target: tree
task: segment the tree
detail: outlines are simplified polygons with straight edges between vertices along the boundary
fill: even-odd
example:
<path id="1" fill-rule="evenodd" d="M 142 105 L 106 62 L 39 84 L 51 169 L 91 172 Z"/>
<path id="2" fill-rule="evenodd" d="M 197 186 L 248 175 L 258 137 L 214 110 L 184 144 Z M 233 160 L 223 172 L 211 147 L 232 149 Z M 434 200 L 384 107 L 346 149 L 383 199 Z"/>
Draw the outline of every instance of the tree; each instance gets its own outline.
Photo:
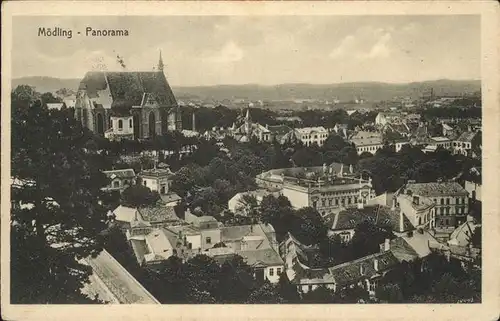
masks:
<path id="1" fill-rule="evenodd" d="M 151 191 L 148 187 L 144 186 L 141 184 L 135 184 L 137 185 L 132 185 L 126 188 L 122 193 L 122 201 L 124 205 L 131 207 L 145 207 L 154 205 L 160 198 L 159 194 L 155 191 Z"/>
<path id="2" fill-rule="evenodd" d="M 245 303 L 254 287 L 254 280 L 251 269 L 240 255 L 235 255 L 223 263 L 221 267 L 218 282 L 218 286 L 216 294 L 217 302 L 224 303 Z"/>
<path id="3" fill-rule="evenodd" d="M 271 304 L 284 303 L 283 298 L 279 294 L 276 287 L 266 280 L 263 285 L 251 293 L 246 303 L 261 304 Z"/>
<path id="4" fill-rule="evenodd" d="M 316 244 L 325 238 L 327 233 L 327 229 L 320 215 L 314 208 L 310 207 L 298 209 L 295 215 L 300 219 L 298 226 L 296 225 L 294 230 L 292 233 L 298 240 L 305 244 Z"/>
<path id="5" fill-rule="evenodd" d="M 315 289 L 304 294 L 303 295 L 302 302 L 305 303 L 333 303 L 334 301 L 334 295 L 333 291 L 324 286 L 320 286 Z"/>
<path id="6" fill-rule="evenodd" d="M 186 262 L 185 267 L 189 284 L 188 301 L 195 303 L 214 303 L 218 290 L 219 284 L 220 266 L 216 263 L 214 259 L 205 255 L 197 255 Z"/>
<path id="7" fill-rule="evenodd" d="M 101 171 L 101 165 L 94 151 L 85 149 L 91 136 L 74 118 L 70 110 L 48 110 L 38 101 L 30 106 L 23 105 L 28 100 L 24 93 L 17 92 L 22 101 L 12 101 L 12 170 L 11 174 L 15 181 L 12 185 L 12 203 L 11 222 L 12 228 L 11 269 L 11 301 L 17 303 L 65 303 L 79 301 L 81 297 L 80 290 L 89 277 L 90 269 L 77 261 L 90 255 L 97 255 L 102 249 L 103 239 L 100 233 L 106 226 L 106 209 L 99 204 L 103 194 L 101 190 L 107 183 L 106 177 Z"/>
<path id="8" fill-rule="evenodd" d="M 402 292 L 399 284 L 392 284 L 388 283 L 390 284 L 383 284 L 377 287 L 376 290 L 376 296 L 380 301 L 390 303 L 403 303 L 404 301 L 403 293 Z"/>
<path id="9" fill-rule="evenodd" d="M 291 283 L 288 277 L 286 272 L 282 272 L 280 276 L 277 286 L 277 290 L 279 294 L 283 299 L 285 304 L 286 303 L 296 303 L 300 302 L 300 296 L 297 290 L 297 286 Z"/>
<path id="10" fill-rule="evenodd" d="M 352 241 L 353 253 L 356 258 L 362 257 L 379 252 L 380 251 L 379 244 L 383 243 L 386 239 L 390 239 L 394 238 L 392 231 L 388 228 L 381 227 L 374 224 L 368 221 L 364 221 L 359 224 L 355 227 L 354 235 Z"/>
<path id="11" fill-rule="evenodd" d="M 239 211 L 244 211 L 245 215 L 253 218 L 257 218 L 258 213 L 257 210 L 259 206 L 259 205 L 258 201 L 255 195 L 249 194 L 243 194 L 239 201 L 236 209 Z"/>

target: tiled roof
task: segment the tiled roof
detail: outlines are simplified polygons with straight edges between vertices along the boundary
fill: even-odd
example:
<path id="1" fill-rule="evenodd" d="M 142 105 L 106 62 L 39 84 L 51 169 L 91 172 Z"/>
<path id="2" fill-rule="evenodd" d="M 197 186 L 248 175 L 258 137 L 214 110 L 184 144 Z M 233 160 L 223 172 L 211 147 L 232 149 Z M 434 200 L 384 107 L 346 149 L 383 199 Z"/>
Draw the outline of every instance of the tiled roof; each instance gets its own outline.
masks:
<path id="1" fill-rule="evenodd" d="M 465 132 L 460 135 L 459 138 L 456 139 L 456 141 L 465 142 L 472 142 L 472 141 L 477 133 L 467 131 L 469 132 Z"/>
<path id="2" fill-rule="evenodd" d="M 438 196 L 468 195 L 467 191 L 459 184 L 456 182 L 442 182 L 440 183 L 434 182 L 430 183 L 411 183 L 406 185 L 405 192 L 410 191 L 415 195 L 430 197 Z"/>
<path id="3" fill-rule="evenodd" d="M 94 98 L 98 97 L 98 92 L 107 88 L 108 84 L 113 100 L 112 108 L 120 106 L 130 107 L 141 105 L 145 93 L 151 94 L 160 106 L 176 106 L 177 104 L 175 97 L 163 73 L 161 72 L 103 72 L 98 71 L 94 72 L 89 72 L 85 75 L 80 84 L 79 89 L 84 90 L 90 98 Z"/>
<path id="4" fill-rule="evenodd" d="M 177 221 L 181 220 L 176 215 L 173 207 L 157 206 L 147 207 L 139 208 L 138 210 L 140 214 L 144 221 L 151 222 L 158 222 Z"/>
<path id="5" fill-rule="evenodd" d="M 135 173 L 133 169 L 118 169 L 120 170 L 115 170 L 103 171 L 104 175 L 105 173 L 107 177 L 112 179 L 114 178 L 113 175 L 114 175 L 117 177 L 122 179 L 127 178 L 133 178 L 135 177 Z"/>
<path id="6" fill-rule="evenodd" d="M 408 244 L 404 238 L 400 237 L 399 237 L 390 241 L 390 250 L 393 254 L 400 262 L 405 261 L 409 262 L 419 257 L 418 253 Z"/>
<path id="7" fill-rule="evenodd" d="M 125 222 L 129 223 L 133 221 L 136 215 L 137 210 L 134 208 L 119 205 L 113 212 L 117 221 Z"/>
<path id="8" fill-rule="evenodd" d="M 260 226 L 261 225 L 255 224 L 257 225 L 245 225 L 235 226 L 223 227 L 221 230 L 221 241 L 229 241 L 240 240 L 244 237 L 250 234 L 254 235 L 255 234 L 264 234 L 264 232 Z"/>
<path id="9" fill-rule="evenodd" d="M 388 270 L 396 266 L 399 262 L 392 252 L 386 250 L 386 252 L 374 254 L 366 257 L 329 268 L 330 275 L 332 274 L 337 286 L 345 286 L 356 282 L 364 278 L 370 278 L 376 275 L 381 271 Z M 376 259 L 378 263 L 378 272 L 374 267 L 374 262 Z M 363 272 L 361 275 L 361 266 L 363 266 Z"/>
<path id="10" fill-rule="evenodd" d="M 320 268 L 314 269 L 306 268 L 298 262 L 295 262 L 292 267 L 292 268 L 295 273 L 295 275 L 292 282 L 296 284 L 314 284 L 335 283 L 332 276 L 327 268 Z"/>
<path id="11" fill-rule="evenodd" d="M 236 253 L 243 257 L 249 266 L 264 266 L 283 265 L 284 263 L 280 256 L 275 250 L 271 248 L 259 250 L 237 251 Z"/>
<path id="12" fill-rule="evenodd" d="M 353 229 L 361 223 L 366 221 L 374 223 L 376 222 L 379 225 L 389 225 L 394 231 L 399 232 L 408 231 L 413 229 L 413 227 L 409 220 L 398 210 L 391 210 L 389 207 L 377 205 L 378 206 L 367 206 L 362 209 L 354 208 L 349 208 L 336 214 L 330 215 L 327 221 L 332 230 L 340 230 Z M 400 226 L 400 215 L 403 215 L 403 227 Z"/>
<path id="13" fill-rule="evenodd" d="M 160 196 L 161 200 L 165 203 L 169 203 L 174 202 L 181 200 L 181 197 L 175 193 L 170 193 L 166 194 L 161 194 Z"/>

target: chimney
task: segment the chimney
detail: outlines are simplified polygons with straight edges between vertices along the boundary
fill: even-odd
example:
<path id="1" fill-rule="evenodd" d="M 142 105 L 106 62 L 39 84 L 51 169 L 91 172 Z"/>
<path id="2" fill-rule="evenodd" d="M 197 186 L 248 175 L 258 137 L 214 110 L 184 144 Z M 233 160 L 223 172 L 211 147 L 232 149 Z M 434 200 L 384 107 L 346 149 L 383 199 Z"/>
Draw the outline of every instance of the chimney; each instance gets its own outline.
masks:
<path id="1" fill-rule="evenodd" d="M 391 204 L 391 209 L 393 212 L 396 208 L 396 206 L 397 200 L 395 196 L 393 196 Z"/>
<path id="2" fill-rule="evenodd" d="M 374 267 L 375 271 L 378 271 L 379 267 L 378 266 L 378 259 L 374 259 L 373 262 Z"/>
<path id="3" fill-rule="evenodd" d="M 192 131 L 196 131 L 196 126 L 195 117 L 195 113 L 193 110 L 192 119 Z"/>
<path id="4" fill-rule="evenodd" d="M 339 177 L 343 177 L 343 168 L 344 166 L 342 162 L 341 164 L 341 169 L 340 167 Z"/>
<path id="5" fill-rule="evenodd" d="M 362 264 L 360 264 L 360 275 L 364 275 L 365 269 L 364 270 L 364 265 Z"/>
<path id="6" fill-rule="evenodd" d="M 389 251 L 390 249 L 390 239 L 386 238 L 384 244 L 384 251 Z"/>
<path id="7" fill-rule="evenodd" d="M 353 173 L 353 166 L 351 163 L 349 166 L 349 171 L 352 175 Z"/>

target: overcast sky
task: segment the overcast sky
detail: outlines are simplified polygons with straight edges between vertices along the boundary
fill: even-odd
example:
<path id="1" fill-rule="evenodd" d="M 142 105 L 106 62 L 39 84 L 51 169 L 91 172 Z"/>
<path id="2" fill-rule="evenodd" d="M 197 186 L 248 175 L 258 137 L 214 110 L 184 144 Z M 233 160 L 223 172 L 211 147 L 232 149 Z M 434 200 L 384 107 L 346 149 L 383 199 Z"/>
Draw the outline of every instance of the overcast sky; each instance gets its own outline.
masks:
<path id="1" fill-rule="evenodd" d="M 13 19 L 12 77 L 35 76 L 48 76 L 64 78 L 81 78 L 86 72 L 106 66 L 107 70 L 121 70 L 115 59 L 117 53 L 123 57 L 128 70 L 152 70 L 158 61 L 159 49 L 163 54 L 166 75 L 172 86 L 228 84 L 332 83 L 362 81 L 405 82 L 439 79 L 480 79 L 480 16 L 266 16 L 254 17 L 232 16 L 204 16 L 130 17 L 18 17 Z M 75 35 L 78 30 L 84 34 L 86 26 L 97 28 L 129 29 L 129 37 L 109 37 L 95 38 Z M 38 27 L 57 27 L 73 29 L 73 38 L 38 37 Z"/>

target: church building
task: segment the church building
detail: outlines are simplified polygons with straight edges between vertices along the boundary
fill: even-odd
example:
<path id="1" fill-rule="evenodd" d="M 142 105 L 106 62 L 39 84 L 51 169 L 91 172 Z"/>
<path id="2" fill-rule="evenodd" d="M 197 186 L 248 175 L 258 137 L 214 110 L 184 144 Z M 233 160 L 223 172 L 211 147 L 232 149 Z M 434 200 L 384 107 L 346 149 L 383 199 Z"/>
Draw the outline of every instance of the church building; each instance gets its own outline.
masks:
<path id="1" fill-rule="evenodd" d="M 158 67 L 156 71 L 127 72 L 129 71 L 114 72 L 100 71 L 87 72 L 79 85 L 75 107 L 75 116 L 83 125 L 99 135 L 116 139 L 125 138 L 146 139 L 163 134 L 169 131 L 182 131 L 182 124 L 180 108 L 163 72 L 164 66 L 160 52 Z M 123 128 L 132 125 L 133 136 Z M 117 124 L 124 124 L 127 126 L 115 128 Z"/>

